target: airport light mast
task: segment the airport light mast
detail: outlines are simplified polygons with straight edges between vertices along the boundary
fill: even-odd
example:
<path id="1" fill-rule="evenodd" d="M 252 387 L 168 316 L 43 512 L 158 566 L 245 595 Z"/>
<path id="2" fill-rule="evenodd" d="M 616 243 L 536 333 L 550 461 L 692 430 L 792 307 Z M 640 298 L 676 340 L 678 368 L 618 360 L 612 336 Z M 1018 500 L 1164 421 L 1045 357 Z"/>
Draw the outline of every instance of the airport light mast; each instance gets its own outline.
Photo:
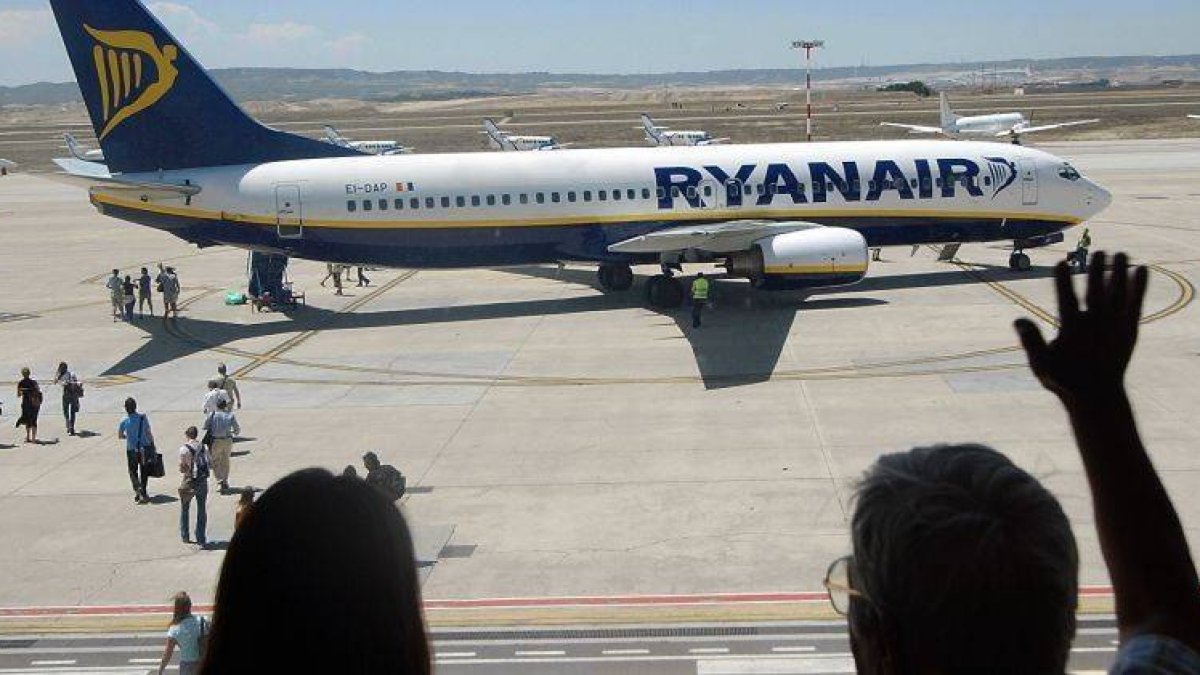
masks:
<path id="1" fill-rule="evenodd" d="M 793 42 L 791 46 L 794 49 L 802 49 L 805 51 L 806 69 L 806 137 L 808 142 L 812 142 L 812 115 L 811 92 L 811 59 L 813 50 L 823 48 L 825 44 L 823 40 L 799 40 Z"/>

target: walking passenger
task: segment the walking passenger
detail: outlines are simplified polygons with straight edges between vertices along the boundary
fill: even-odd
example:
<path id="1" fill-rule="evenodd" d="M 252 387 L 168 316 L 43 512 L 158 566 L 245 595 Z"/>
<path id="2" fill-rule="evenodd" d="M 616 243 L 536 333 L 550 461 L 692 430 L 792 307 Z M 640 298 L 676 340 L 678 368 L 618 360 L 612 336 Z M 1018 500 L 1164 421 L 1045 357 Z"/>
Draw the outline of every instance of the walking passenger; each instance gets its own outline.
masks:
<path id="1" fill-rule="evenodd" d="M 149 308 L 150 315 L 154 316 L 151 285 L 152 281 L 147 268 L 142 267 L 140 276 L 137 281 L 138 285 L 138 310 L 140 316 L 145 316 L 145 308 Z"/>
<path id="2" fill-rule="evenodd" d="M 127 415 L 120 423 L 118 430 L 118 437 L 125 440 L 125 444 L 128 474 L 135 494 L 134 501 L 140 504 L 149 503 L 147 488 L 149 478 L 145 464 L 145 449 L 153 446 L 153 436 L 150 423 L 146 415 L 138 413 L 135 399 L 127 398 L 124 405 Z"/>
<path id="3" fill-rule="evenodd" d="M 112 275 L 107 281 L 105 287 L 108 289 L 110 296 L 113 320 L 116 321 L 122 320 L 124 314 L 123 301 L 124 295 L 122 282 L 120 278 L 118 269 L 112 269 Z"/>
<path id="4" fill-rule="evenodd" d="M 124 317 L 127 322 L 132 323 L 135 304 L 136 300 L 135 291 L 135 286 L 130 275 L 126 275 L 122 285 L 124 309 Z"/>
<path id="5" fill-rule="evenodd" d="M 218 410 L 220 401 L 230 402 L 231 400 L 225 390 L 220 385 L 218 380 L 212 379 L 207 382 L 208 391 L 205 396 L 202 408 L 202 412 L 206 415 L 210 415 Z"/>
<path id="6" fill-rule="evenodd" d="M 74 373 L 70 371 L 66 362 L 60 362 L 53 383 L 62 386 L 62 408 L 68 434 L 75 437 L 76 433 L 75 427 L 77 415 L 80 409 L 80 400 L 83 396 L 83 386 Z"/>
<path id="7" fill-rule="evenodd" d="M 197 510 L 194 541 L 202 547 L 207 544 L 206 533 L 207 516 L 206 507 L 210 469 L 210 457 L 208 451 L 198 439 L 198 430 L 194 425 L 185 430 L 185 443 L 179 448 L 179 468 L 181 475 L 181 482 L 179 492 L 181 506 L 180 519 L 180 528 L 181 540 L 185 543 L 190 543 L 190 502 L 195 499 Z"/>
<path id="8" fill-rule="evenodd" d="M 164 310 L 164 320 L 172 315 L 178 317 L 178 309 L 177 304 L 179 295 L 181 291 L 181 285 L 174 268 L 170 267 L 163 268 L 160 262 L 160 273 L 157 278 L 159 287 L 163 294 Z"/>
<path id="9" fill-rule="evenodd" d="M 357 287 L 370 287 L 370 280 L 366 277 L 364 267 L 360 265 L 357 268 Z"/>
<path id="10" fill-rule="evenodd" d="M 367 452 L 363 457 L 364 465 L 368 472 L 364 482 L 377 490 L 391 501 L 399 500 L 406 492 L 406 479 L 400 471 L 391 465 L 382 464 L 375 452 Z"/>
<path id="11" fill-rule="evenodd" d="M 235 509 L 235 530 L 239 528 L 253 506 L 255 501 L 255 492 L 253 487 L 246 487 L 241 490 L 239 499 Z"/>
<path id="12" fill-rule="evenodd" d="M 37 382 L 30 377 L 31 371 L 26 367 L 21 370 L 22 378 L 17 385 L 17 397 L 21 399 L 21 414 L 16 423 L 16 427 L 24 426 L 26 431 L 25 443 L 37 443 L 38 416 L 43 399 L 43 395 Z"/>
<path id="13" fill-rule="evenodd" d="M 219 376 L 218 383 L 221 388 L 226 392 L 227 399 L 231 404 L 235 404 L 237 409 L 242 408 L 242 403 L 239 390 L 236 381 L 228 374 L 226 364 L 220 363 L 217 368 Z"/>
<path id="14" fill-rule="evenodd" d="M 192 602 L 186 591 L 175 594 L 173 601 L 174 607 L 172 621 L 167 633 L 167 643 L 158 670 L 158 675 L 163 675 L 176 649 L 179 649 L 179 675 L 198 675 L 205 649 L 210 628 L 206 620 L 195 616 L 192 612 Z"/>
<path id="15" fill-rule="evenodd" d="M 229 489 L 228 481 L 230 470 L 230 461 L 234 436 L 240 433 L 240 427 L 235 415 L 228 411 L 228 402 L 223 398 L 217 402 L 218 409 L 208 416 L 204 424 L 204 429 L 211 440 L 210 452 L 212 469 L 217 478 L 220 490 L 224 495 Z"/>

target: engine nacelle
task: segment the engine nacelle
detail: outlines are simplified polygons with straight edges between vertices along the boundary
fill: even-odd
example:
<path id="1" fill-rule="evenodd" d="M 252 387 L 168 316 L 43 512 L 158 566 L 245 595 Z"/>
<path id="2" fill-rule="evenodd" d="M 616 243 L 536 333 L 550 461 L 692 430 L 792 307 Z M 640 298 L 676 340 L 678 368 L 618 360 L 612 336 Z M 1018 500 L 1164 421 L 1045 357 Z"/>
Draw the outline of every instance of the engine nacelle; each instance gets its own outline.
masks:
<path id="1" fill-rule="evenodd" d="M 866 241 L 860 233 L 851 229 L 834 227 L 817 227 L 773 236 L 757 241 L 749 250 L 732 254 L 726 260 L 727 271 L 732 276 L 749 278 L 757 288 L 768 290 L 784 290 L 838 286 L 856 283 L 865 277 L 868 265 L 868 251 Z"/>

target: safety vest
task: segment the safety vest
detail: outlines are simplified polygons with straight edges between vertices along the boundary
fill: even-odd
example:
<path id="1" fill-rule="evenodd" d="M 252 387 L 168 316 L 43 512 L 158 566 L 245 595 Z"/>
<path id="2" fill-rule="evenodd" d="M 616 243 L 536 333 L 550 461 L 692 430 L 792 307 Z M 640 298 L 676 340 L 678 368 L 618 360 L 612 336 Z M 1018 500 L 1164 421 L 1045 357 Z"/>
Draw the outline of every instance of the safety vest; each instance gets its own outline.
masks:
<path id="1" fill-rule="evenodd" d="M 696 278 L 692 285 L 692 298 L 695 300 L 707 300 L 709 293 L 709 283 L 707 279 L 703 278 Z"/>

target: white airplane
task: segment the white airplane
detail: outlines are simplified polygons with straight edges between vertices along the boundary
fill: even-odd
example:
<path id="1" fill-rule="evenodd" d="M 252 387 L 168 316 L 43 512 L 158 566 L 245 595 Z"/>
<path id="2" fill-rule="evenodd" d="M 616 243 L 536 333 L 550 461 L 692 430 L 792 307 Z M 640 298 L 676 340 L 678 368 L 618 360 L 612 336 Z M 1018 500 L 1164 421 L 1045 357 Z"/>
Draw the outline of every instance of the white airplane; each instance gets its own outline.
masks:
<path id="1" fill-rule="evenodd" d="M 516 135 L 500 130 L 491 118 L 483 121 L 484 133 L 488 136 L 489 144 L 493 149 L 504 151 L 545 151 L 558 150 L 564 147 L 553 136 L 534 136 Z"/>
<path id="2" fill-rule="evenodd" d="M 641 114 L 642 127 L 637 127 L 644 130 L 647 141 L 654 146 L 706 146 L 727 142 L 729 138 L 714 138 L 705 131 L 695 130 L 672 131 L 667 127 L 658 126 L 648 114 Z"/>
<path id="3" fill-rule="evenodd" d="M 9 160 L 0 158 L 0 176 L 6 176 L 10 170 L 15 168 L 17 165 L 16 163 Z"/>
<path id="4" fill-rule="evenodd" d="M 68 132 L 64 134 L 65 146 L 74 157 L 80 160 L 89 162 L 102 163 L 105 161 L 104 153 L 102 149 L 88 149 L 80 145 L 72 134 Z"/>
<path id="5" fill-rule="evenodd" d="M 331 125 L 324 125 L 325 141 L 331 144 L 354 149 L 366 153 L 376 155 L 386 155 L 409 154 L 414 150 L 410 147 L 404 146 L 395 141 L 351 141 L 343 136 Z"/>
<path id="6" fill-rule="evenodd" d="M 137 0 L 50 0 L 108 166 L 64 159 L 58 164 L 90 188 L 89 199 L 102 214 L 156 228 L 201 246 L 224 245 L 331 263 L 412 268 L 490 267 L 576 261 L 596 264 L 601 287 L 615 291 L 631 288 L 634 264 L 659 264 L 663 272 L 647 281 L 647 298 L 656 307 L 677 307 L 684 298 L 683 285 L 672 272 L 687 262 L 723 264 L 728 277 L 749 279 L 759 290 L 812 289 L 856 283 L 867 274 L 869 246 L 1012 241 L 1011 267 L 1025 269 L 1031 264 L 1023 250 L 1063 240 L 1062 230 L 1085 221 L 1108 207 L 1111 195 L 1060 158 L 1035 149 L 993 143 L 896 141 L 565 150 L 542 155 L 516 152 L 375 156 L 265 127 L 245 114 Z M 124 80 L 107 67 L 142 60 L 141 86 L 113 92 Z"/>
<path id="7" fill-rule="evenodd" d="M 1013 143 L 1019 143 L 1021 135 L 1067 127 L 1097 123 L 1100 119 L 1091 119 L 1045 125 L 1033 126 L 1025 116 L 1018 112 L 970 116 L 962 116 L 955 114 L 944 91 L 940 95 L 940 127 L 884 122 L 880 125 L 908 129 L 910 133 L 919 133 L 940 134 L 952 137 L 963 135 L 977 135 L 997 137 L 1009 137 Z"/>
<path id="8" fill-rule="evenodd" d="M 1189 114 L 1188 117 L 1192 119 L 1200 119 L 1200 115 L 1195 115 Z"/>

